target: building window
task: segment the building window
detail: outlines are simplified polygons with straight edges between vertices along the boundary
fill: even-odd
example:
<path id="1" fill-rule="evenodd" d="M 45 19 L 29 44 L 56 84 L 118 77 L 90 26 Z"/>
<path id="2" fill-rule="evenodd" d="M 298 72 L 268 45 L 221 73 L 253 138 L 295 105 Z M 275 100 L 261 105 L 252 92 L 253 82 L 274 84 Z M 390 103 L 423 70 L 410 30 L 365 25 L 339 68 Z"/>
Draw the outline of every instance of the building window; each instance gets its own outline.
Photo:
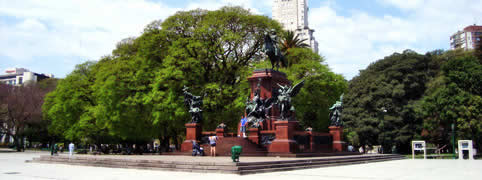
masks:
<path id="1" fill-rule="evenodd" d="M 22 84 L 23 82 L 23 77 L 19 77 L 19 83 L 17 84 Z"/>

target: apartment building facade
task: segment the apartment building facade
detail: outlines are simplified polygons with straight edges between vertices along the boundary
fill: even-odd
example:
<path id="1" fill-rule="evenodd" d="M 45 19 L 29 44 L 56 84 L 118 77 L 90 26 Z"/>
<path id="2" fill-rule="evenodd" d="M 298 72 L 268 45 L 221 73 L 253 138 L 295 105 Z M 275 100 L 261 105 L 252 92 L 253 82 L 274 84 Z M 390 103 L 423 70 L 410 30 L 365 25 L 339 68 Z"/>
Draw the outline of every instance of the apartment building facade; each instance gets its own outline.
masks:
<path id="1" fill-rule="evenodd" d="M 482 26 L 478 26 L 474 24 L 475 25 L 468 26 L 466 27 L 462 30 L 457 32 L 450 36 L 450 45 L 451 49 L 460 49 L 469 50 L 474 49 L 481 43 L 482 35 Z"/>

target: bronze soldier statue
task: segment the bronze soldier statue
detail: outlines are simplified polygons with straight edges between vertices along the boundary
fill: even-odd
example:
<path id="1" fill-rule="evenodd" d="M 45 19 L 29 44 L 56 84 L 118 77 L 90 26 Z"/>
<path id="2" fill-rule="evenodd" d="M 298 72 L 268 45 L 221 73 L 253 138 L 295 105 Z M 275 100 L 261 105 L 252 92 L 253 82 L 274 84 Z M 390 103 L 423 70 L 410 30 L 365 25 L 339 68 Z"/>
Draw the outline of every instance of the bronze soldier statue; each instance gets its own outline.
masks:
<path id="1" fill-rule="evenodd" d="M 185 104 L 189 109 L 190 114 L 191 112 L 191 123 L 200 123 L 202 120 L 202 112 L 201 107 L 203 103 L 203 97 L 199 96 L 196 96 L 188 92 L 188 87 L 184 86 L 183 90 L 184 96 L 184 100 Z"/>

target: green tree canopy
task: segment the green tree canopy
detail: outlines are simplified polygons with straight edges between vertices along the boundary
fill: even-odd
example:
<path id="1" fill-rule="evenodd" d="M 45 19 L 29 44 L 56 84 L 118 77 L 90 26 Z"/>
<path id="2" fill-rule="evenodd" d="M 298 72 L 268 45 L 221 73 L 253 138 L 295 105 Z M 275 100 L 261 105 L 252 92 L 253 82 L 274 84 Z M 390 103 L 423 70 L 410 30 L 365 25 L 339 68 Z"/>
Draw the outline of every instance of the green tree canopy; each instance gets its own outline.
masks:
<path id="1" fill-rule="evenodd" d="M 442 145 L 451 143 L 450 137 L 451 129 L 451 124 L 455 124 L 457 139 L 470 139 L 474 140 L 476 145 L 482 143 L 481 139 L 482 125 L 482 100 L 481 96 L 482 82 L 482 66 L 479 60 L 473 56 L 465 55 L 449 59 L 442 66 L 441 72 L 438 77 L 432 80 L 424 98 L 419 103 L 418 115 L 424 119 L 424 128 L 426 131 L 423 136 L 431 142 Z"/>
<path id="2" fill-rule="evenodd" d="M 282 32 L 279 23 L 264 16 L 254 15 L 247 10 L 237 7 L 224 7 L 215 11 L 200 10 L 181 11 L 163 21 L 154 21 L 147 26 L 140 37 L 130 37 L 119 42 L 111 55 L 103 57 L 97 62 L 89 62 L 77 66 L 75 70 L 59 83 L 55 91 L 49 94 L 43 107 L 45 118 L 51 121 L 49 131 L 53 134 L 59 135 L 71 140 L 100 143 L 106 141 L 119 141 L 135 143 L 141 143 L 157 138 L 161 139 L 161 146 L 167 147 L 170 143 L 178 144 L 184 134 L 184 124 L 190 121 L 190 116 L 184 104 L 182 90 L 183 86 L 189 87 L 193 94 L 204 96 L 203 114 L 204 118 L 202 123 L 204 130 L 212 130 L 222 122 L 233 128 L 237 125 L 244 112 L 246 96 L 250 93 L 247 78 L 253 69 L 269 62 L 263 61 L 266 57 L 262 52 L 264 33 L 272 29 Z M 321 57 L 310 50 L 293 48 L 289 50 L 292 65 L 285 70 L 290 80 L 307 79 L 306 85 L 295 102 L 297 114 L 305 126 L 312 126 L 316 129 L 326 129 L 328 116 L 327 109 L 344 90 L 346 83 L 343 77 L 330 71 Z"/>
<path id="3" fill-rule="evenodd" d="M 245 98 L 249 92 L 246 78 L 249 72 L 249 65 L 259 61 L 263 58 L 262 49 L 264 32 L 273 29 L 281 30 L 278 23 L 264 16 L 253 15 L 248 11 L 238 7 L 225 7 L 215 11 L 195 10 L 184 12 L 179 12 L 165 20 L 162 26 L 171 40 L 167 55 L 163 62 L 163 67 L 155 81 L 155 90 L 153 96 L 160 99 L 168 99 L 162 103 L 156 105 L 158 121 L 167 119 L 178 120 L 182 119 L 187 123 L 188 115 L 182 102 L 181 90 L 184 85 L 190 87 L 198 95 L 204 95 L 204 128 L 212 129 L 222 122 L 234 127 L 243 113 Z"/>
<path id="4" fill-rule="evenodd" d="M 420 119 L 415 117 L 414 108 L 414 103 L 421 98 L 426 88 L 426 83 L 433 73 L 429 68 L 431 64 L 431 59 L 426 56 L 418 54 L 410 50 L 406 50 L 402 54 L 396 53 L 372 64 L 351 80 L 347 91 L 343 100 L 344 106 L 344 110 L 342 118 L 345 122 L 348 140 L 355 145 L 374 145 L 383 144 L 386 150 L 395 145 L 403 151 L 409 151 L 409 143 L 412 138 L 420 133 L 422 122 Z"/>
<path id="5" fill-rule="evenodd" d="M 69 140 L 80 140 L 89 139 L 96 140 L 101 136 L 105 135 L 105 127 L 96 126 L 96 120 L 93 114 L 94 108 L 97 104 L 90 87 L 94 81 L 94 75 L 93 71 L 95 64 L 94 62 L 87 62 L 76 66 L 75 70 L 64 79 L 60 79 L 55 90 L 48 94 L 42 107 L 44 119 L 49 122 L 49 133 L 54 136 L 58 136 L 63 137 Z"/>
<path id="6" fill-rule="evenodd" d="M 178 136 L 184 134 L 184 125 L 190 118 L 183 103 L 182 86 L 189 86 L 195 94 L 204 96 L 204 128 L 210 130 L 222 122 L 234 127 L 243 113 L 244 99 L 249 92 L 246 77 L 248 76 L 249 66 L 261 60 L 263 56 L 261 51 L 264 32 L 270 29 L 281 31 L 278 23 L 264 16 L 253 15 L 248 11 L 238 7 L 225 7 L 216 11 L 196 10 L 179 12 L 163 21 L 155 21 L 148 25 L 140 37 L 125 39 L 118 43 L 110 56 L 104 57 L 97 62 L 90 62 L 80 65 L 64 79 L 60 81 L 55 91 L 50 93 L 43 108 L 45 116 L 51 123 L 50 131 L 71 140 L 91 140 L 97 142 L 104 141 L 98 137 L 106 137 L 110 140 L 115 139 L 131 142 L 141 142 L 157 138 L 164 140 L 177 140 Z"/>

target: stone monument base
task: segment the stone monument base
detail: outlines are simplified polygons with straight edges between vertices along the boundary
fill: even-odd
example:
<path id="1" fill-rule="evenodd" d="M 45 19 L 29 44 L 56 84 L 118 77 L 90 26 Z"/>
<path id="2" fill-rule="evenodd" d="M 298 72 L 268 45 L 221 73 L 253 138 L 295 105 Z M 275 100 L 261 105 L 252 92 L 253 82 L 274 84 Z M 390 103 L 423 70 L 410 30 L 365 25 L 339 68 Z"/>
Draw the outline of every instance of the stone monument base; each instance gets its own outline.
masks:
<path id="1" fill-rule="evenodd" d="M 299 125 L 298 121 L 276 121 L 274 124 L 276 128 L 276 139 L 273 141 L 269 147 L 269 152 L 282 153 L 295 153 L 296 151 L 296 147 L 297 143 L 296 142 L 293 138 L 293 133 L 295 132 L 296 128 Z"/>
<path id="2" fill-rule="evenodd" d="M 261 143 L 260 142 L 260 138 L 259 129 L 257 128 L 249 128 L 247 131 L 247 135 L 249 140 L 254 143 L 257 144 Z"/>
<path id="3" fill-rule="evenodd" d="M 334 152 L 342 152 L 346 150 L 346 142 L 342 141 L 343 135 L 343 127 L 339 126 L 330 126 L 329 129 L 330 131 L 328 132 L 332 135 L 333 141 L 332 148 Z"/>
<path id="4" fill-rule="evenodd" d="M 197 141 L 201 138 L 202 128 L 200 123 L 187 123 L 189 124 L 185 124 L 186 130 L 186 139 L 181 145 L 181 151 L 185 152 L 186 151 L 191 151 L 192 149 L 192 141 Z"/>

